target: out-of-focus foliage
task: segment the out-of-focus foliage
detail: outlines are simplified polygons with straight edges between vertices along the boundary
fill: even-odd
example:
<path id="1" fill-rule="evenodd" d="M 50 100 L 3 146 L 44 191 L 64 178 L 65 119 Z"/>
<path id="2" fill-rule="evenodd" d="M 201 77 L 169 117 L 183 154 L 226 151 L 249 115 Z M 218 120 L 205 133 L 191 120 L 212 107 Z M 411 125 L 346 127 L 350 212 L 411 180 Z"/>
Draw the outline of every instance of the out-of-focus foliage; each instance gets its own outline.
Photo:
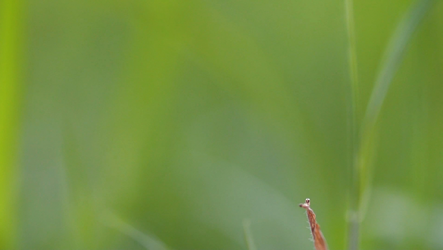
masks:
<path id="1" fill-rule="evenodd" d="M 20 74 L 20 70 L 23 65 L 21 56 L 23 53 L 23 17 L 21 11 L 21 1 L 4 0 L 0 2 L 0 249 L 12 249 L 16 247 L 14 244 L 16 237 L 15 233 L 17 228 L 17 182 L 18 178 L 17 171 L 16 158 L 17 139 L 19 123 L 19 118 L 21 114 L 20 105 L 20 92 L 21 87 L 19 83 L 22 78 Z"/>
<path id="2" fill-rule="evenodd" d="M 250 220 L 249 232 L 257 249 L 312 249 L 305 213 L 296 206 L 308 196 L 331 249 L 346 249 L 347 211 L 351 176 L 348 117 L 349 97 L 348 47 L 344 1 L 181 0 L 119 0 L 37 1 L 1 0 L 0 5 L 0 249 L 91 249 L 195 249 L 247 249 L 243 225 Z M 437 1 L 418 28 L 390 88 L 377 122 L 377 142 L 370 172 L 370 192 L 361 226 L 361 249 L 443 249 L 443 132 L 443 4 Z M 357 116 L 360 123 L 382 63 L 385 49 L 397 26 L 415 1 L 356 0 L 354 4 L 359 80 Z"/>

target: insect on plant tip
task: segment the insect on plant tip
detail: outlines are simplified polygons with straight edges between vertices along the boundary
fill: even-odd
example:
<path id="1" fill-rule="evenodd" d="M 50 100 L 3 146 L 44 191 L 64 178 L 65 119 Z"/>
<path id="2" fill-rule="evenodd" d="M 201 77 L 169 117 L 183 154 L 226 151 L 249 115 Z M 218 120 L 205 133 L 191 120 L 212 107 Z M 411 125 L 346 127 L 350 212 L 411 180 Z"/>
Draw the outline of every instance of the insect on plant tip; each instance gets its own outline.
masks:
<path id="1" fill-rule="evenodd" d="M 311 199 L 307 198 L 304 203 L 299 204 L 299 206 L 305 209 L 307 214 L 308 219 L 310 226 L 312 236 L 314 241 L 314 245 L 316 250 L 328 250 L 327 244 L 325 239 L 320 229 L 319 223 L 318 225 L 316 221 L 316 216 L 314 212 L 310 207 L 310 200 Z"/>
<path id="2" fill-rule="evenodd" d="M 306 198 L 305 203 L 303 203 L 299 204 L 299 207 L 306 208 L 310 207 L 310 199 L 308 198 Z"/>

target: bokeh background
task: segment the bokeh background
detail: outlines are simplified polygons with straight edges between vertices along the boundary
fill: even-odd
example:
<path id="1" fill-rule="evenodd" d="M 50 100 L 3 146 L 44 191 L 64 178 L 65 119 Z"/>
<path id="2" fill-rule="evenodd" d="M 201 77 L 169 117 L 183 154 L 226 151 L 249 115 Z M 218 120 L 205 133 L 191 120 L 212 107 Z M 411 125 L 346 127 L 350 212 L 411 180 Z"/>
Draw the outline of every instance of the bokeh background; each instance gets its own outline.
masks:
<path id="1" fill-rule="evenodd" d="M 0 5 L 0 249 L 73 249 L 77 250 L 113 249 L 188 250 L 248 249 L 244 231 L 252 238 L 256 249 L 313 249 L 305 213 L 297 205 L 309 196 L 331 250 L 346 249 L 348 239 L 348 212 L 352 179 L 350 132 L 350 78 L 345 3 L 340 0 L 311 1 L 229 0 L 111 0 L 43 1 L 1 0 Z M 435 0 L 410 40 L 377 119 L 376 140 L 370 170 L 362 173 L 368 182 L 361 210 L 361 249 L 443 249 L 443 4 Z M 358 63 L 358 95 L 354 101 L 356 122 L 360 126 L 390 41 L 399 25 L 422 1 L 400 0 L 355 0 L 354 4 L 355 32 Z"/>

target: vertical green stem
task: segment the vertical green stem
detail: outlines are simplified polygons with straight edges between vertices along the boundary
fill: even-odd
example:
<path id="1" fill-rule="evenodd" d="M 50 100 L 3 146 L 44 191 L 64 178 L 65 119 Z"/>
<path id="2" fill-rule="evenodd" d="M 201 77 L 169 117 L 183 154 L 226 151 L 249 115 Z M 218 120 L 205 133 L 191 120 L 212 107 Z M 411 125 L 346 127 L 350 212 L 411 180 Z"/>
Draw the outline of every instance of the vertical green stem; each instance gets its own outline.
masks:
<path id="1" fill-rule="evenodd" d="M 416 4 L 412 5 L 410 10 L 397 27 L 385 52 L 384 59 L 362 121 L 361 127 L 357 126 L 357 112 L 356 105 L 358 98 L 358 78 L 356 50 L 352 0 L 345 0 L 346 10 L 346 17 L 349 47 L 348 53 L 350 78 L 349 105 L 349 124 L 351 179 L 351 183 L 348 232 L 348 250 L 358 250 L 359 246 L 359 225 L 364 213 L 365 206 L 363 201 L 368 200 L 367 194 L 371 177 L 369 166 L 376 136 L 376 123 L 383 104 L 396 72 L 400 66 L 411 38 L 436 0 L 418 0 Z M 364 193 L 366 197 L 362 197 Z"/>
<path id="2" fill-rule="evenodd" d="M 360 131 L 360 141 L 358 155 L 358 166 L 360 174 L 360 200 L 358 217 L 361 221 L 364 216 L 369 197 L 372 175 L 371 163 L 370 163 L 374 150 L 374 145 L 376 141 L 377 133 L 377 121 L 383 105 L 395 75 L 401 64 L 406 53 L 407 48 L 419 26 L 427 15 L 431 9 L 436 0 L 417 0 L 410 8 L 399 24 L 391 37 L 390 42 L 385 50 L 384 59 L 381 64 L 381 68 L 377 76 L 365 114 L 362 120 Z"/>
<path id="3" fill-rule="evenodd" d="M 345 0 L 346 17 L 346 21 L 348 40 L 348 60 L 350 80 L 350 84 L 348 102 L 348 114 L 349 162 L 351 173 L 350 194 L 350 199 L 348 219 L 348 250 L 357 250 L 359 242 L 359 227 L 358 208 L 360 201 L 360 189 L 359 191 L 360 184 L 359 180 L 360 176 L 360 171 L 358 161 L 359 144 L 359 134 L 357 122 L 358 81 L 358 74 L 356 44 L 353 10 L 353 0 Z"/>

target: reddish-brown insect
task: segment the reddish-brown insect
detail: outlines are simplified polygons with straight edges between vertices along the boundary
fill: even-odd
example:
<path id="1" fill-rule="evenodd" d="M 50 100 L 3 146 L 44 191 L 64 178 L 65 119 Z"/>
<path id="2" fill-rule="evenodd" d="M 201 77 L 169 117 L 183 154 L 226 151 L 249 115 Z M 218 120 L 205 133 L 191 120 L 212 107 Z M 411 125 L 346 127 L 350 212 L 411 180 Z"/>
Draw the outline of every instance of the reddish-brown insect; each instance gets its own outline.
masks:
<path id="1" fill-rule="evenodd" d="M 328 250 L 327 246 L 326 241 L 321 231 L 319 226 L 316 221 L 316 216 L 314 212 L 310 207 L 310 200 L 308 197 L 305 202 L 305 203 L 300 204 L 299 206 L 305 209 L 306 209 L 312 235 L 314 241 L 314 245 L 316 250 Z"/>

